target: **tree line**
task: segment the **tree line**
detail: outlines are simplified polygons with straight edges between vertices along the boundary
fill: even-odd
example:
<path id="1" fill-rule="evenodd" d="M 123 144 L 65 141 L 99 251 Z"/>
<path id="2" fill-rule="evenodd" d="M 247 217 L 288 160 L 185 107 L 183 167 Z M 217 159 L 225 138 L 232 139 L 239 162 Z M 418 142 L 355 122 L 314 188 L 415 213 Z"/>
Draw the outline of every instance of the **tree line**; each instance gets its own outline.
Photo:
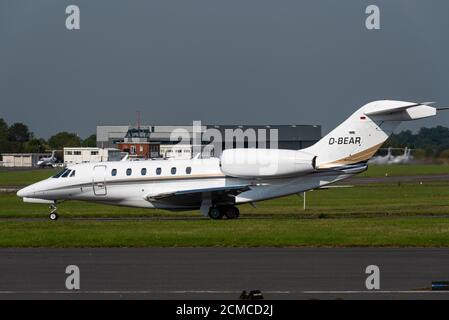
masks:
<path id="1" fill-rule="evenodd" d="M 28 126 L 20 122 L 14 123 L 9 126 L 4 119 L 0 118 L 0 153 L 40 153 L 52 150 L 58 150 L 63 149 L 63 147 L 96 147 L 96 135 L 94 134 L 82 140 L 76 133 L 60 132 L 52 136 L 47 140 L 35 137 L 33 133 L 29 130 Z"/>
<path id="2" fill-rule="evenodd" d="M 414 149 L 418 149 L 423 156 L 428 157 L 434 157 L 449 158 L 449 128 L 441 126 L 439 126 L 432 128 L 422 128 L 416 133 L 414 133 L 409 130 L 403 131 L 397 134 L 392 134 L 384 147 L 394 147 L 403 148 L 408 147 Z"/>

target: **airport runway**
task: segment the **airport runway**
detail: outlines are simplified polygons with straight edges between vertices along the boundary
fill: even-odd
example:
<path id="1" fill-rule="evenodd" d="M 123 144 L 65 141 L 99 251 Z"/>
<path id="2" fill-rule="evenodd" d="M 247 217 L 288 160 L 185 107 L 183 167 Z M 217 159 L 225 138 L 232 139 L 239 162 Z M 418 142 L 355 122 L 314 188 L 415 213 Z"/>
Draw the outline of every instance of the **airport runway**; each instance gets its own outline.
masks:
<path id="1" fill-rule="evenodd" d="M 0 299 L 168 299 L 238 299 L 242 290 L 261 290 L 267 299 L 449 299 L 449 292 L 429 290 L 432 281 L 449 279 L 449 248 L 266 248 L 182 248 L 108 249 L 0 249 Z M 380 269 L 380 291 L 368 291 L 365 286 L 365 268 L 369 265 L 377 265 Z M 66 277 L 65 270 L 68 265 L 77 265 L 80 270 L 80 291 L 68 291 L 65 285 Z"/>

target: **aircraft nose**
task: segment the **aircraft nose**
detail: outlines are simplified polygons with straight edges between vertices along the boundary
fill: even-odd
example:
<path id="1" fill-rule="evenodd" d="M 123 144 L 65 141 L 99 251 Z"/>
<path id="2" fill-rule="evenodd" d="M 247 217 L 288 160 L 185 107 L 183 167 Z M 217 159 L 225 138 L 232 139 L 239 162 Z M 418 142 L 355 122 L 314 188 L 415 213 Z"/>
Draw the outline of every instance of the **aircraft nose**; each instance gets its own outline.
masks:
<path id="1" fill-rule="evenodd" d="M 24 198 L 25 197 L 31 197 L 33 193 L 31 187 L 26 187 L 21 189 L 17 192 L 17 196 L 20 197 Z"/>

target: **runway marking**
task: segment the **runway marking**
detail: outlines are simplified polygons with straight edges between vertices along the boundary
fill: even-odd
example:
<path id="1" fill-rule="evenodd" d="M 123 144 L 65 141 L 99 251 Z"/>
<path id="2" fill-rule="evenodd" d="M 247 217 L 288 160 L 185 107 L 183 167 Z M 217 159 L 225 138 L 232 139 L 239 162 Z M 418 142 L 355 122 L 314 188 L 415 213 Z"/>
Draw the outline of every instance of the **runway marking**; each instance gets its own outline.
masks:
<path id="1" fill-rule="evenodd" d="M 58 290 L 50 291 L 52 290 L 29 291 L 20 290 L 16 291 L 12 290 L 0 291 L 0 294 L 240 294 L 243 290 L 182 290 L 164 291 L 142 290 L 129 290 L 125 291 L 119 290 L 72 290 L 74 291 L 66 290 Z M 328 291 L 262 291 L 263 294 L 449 294 L 449 291 L 415 290 L 374 290 L 370 291 L 366 290 L 330 290 Z"/>
<path id="2" fill-rule="evenodd" d="M 307 294 L 413 294 L 434 293 L 449 293 L 449 291 L 445 291 L 441 290 L 437 291 L 427 290 L 344 290 L 340 291 L 302 291 L 302 293 Z"/>
<path id="3" fill-rule="evenodd" d="M 0 291 L 0 294 L 240 294 L 244 290 L 232 291 L 224 291 L 202 290 L 185 290 L 163 291 L 139 290 L 135 291 L 108 290 L 90 290 L 86 291 L 80 290 L 76 290 L 52 291 L 45 290 L 41 291 Z M 288 294 L 292 291 L 264 291 L 264 293 L 273 294 Z"/>

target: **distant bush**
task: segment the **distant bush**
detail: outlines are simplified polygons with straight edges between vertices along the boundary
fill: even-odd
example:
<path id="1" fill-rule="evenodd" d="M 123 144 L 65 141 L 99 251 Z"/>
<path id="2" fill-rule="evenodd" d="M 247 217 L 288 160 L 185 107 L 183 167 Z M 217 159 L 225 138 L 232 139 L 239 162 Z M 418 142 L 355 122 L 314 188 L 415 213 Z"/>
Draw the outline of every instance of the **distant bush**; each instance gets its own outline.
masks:
<path id="1" fill-rule="evenodd" d="M 421 160 L 426 158 L 426 154 L 424 150 L 420 149 L 415 149 L 413 150 L 412 150 L 411 154 L 415 160 Z"/>
<path id="2" fill-rule="evenodd" d="M 449 159 L 449 149 L 448 149 L 441 151 L 439 155 L 439 158 Z"/>

